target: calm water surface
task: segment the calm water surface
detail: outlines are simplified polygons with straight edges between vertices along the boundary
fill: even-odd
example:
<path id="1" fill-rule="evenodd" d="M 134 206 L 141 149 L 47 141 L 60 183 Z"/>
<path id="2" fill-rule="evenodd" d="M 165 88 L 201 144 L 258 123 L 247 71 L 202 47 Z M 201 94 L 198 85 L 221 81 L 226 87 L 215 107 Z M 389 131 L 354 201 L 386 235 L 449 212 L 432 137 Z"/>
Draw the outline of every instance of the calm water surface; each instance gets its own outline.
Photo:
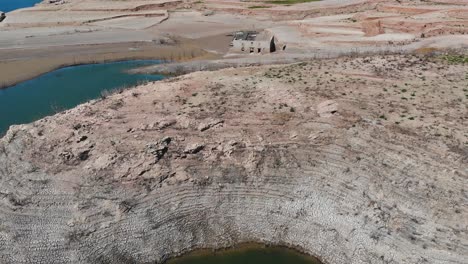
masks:
<path id="1" fill-rule="evenodd" d="M 16 9 L 34 6 L 37 3 L 41 2 L 41 0 L 0 0 L 0 11 L 4 12 L 8 12 L 12 11 Z"/>
<path id="2" fill-rule="evenodd" d="M 137 84 L 142 81 L 151 81 L 163 79 L 163 75 L 131 74 L 127 73 L 126 70 L 140 66 L 160 63 L 160 61 L 127 61 L 121 62 L 75 66 L 63 68 L 43 75 L 34 79 L 20 83 L 14 86 L 4 89 L 0 89 L 0 136 L 13 124 L 20 124 L 29 123 L 46 116 L 51 115 L 60 110 L 69 109 L 74 107 L 79 104 L 100 97 L 103 90 L 111 90 L 125 86 L 132 86 Z"/>
<path id="3" fill-rule="evenodd" d="M 297 253 L 296 251 L 280 247 L 268 247 L 256 246 L 254 247 L 242 247 L 237 249 L 233 249 L 213 252 L 209 251 L 204 251 L 196 252 L 177 258 L 168 261 L 167 264 L 321 264 L 317 259 Z"/>

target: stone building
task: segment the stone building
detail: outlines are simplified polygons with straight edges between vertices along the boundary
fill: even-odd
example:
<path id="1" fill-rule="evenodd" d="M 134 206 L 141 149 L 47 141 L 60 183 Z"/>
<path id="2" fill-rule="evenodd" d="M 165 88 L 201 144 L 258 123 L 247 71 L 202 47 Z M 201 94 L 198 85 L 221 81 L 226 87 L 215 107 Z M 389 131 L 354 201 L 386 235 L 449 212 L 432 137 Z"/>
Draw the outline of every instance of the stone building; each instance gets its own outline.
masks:
<path id="1" fill-rule="evenodd" d="M 252 31 L 239 31 L 234 34 L 234 38 L 231 44 L 232 50 L 236 52 L 251 53 L 271 53 L 276 51 L 279 49 L 284 50 L 285 45 L 279 44 L 277 40 L 274 35 L 269 32 L 265 31 L 260 32 Z"/>

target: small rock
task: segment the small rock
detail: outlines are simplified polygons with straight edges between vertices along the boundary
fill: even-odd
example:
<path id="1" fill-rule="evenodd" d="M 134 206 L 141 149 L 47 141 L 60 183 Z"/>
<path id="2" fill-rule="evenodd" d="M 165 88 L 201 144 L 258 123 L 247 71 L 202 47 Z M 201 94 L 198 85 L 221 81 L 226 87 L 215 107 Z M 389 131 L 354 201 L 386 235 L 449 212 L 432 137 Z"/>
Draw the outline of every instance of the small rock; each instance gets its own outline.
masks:
<path id="1" fill-rule="evenodd" d="M 198 126 L 198 130 L 203 132 L 219 124 L 223 124 L 225 122 L 222 120 L 213 120 L 206 123 L 202 123 Z"/>
<path id="2" fill-rule="evenodd" d="M 0 11 L 0 22 L 1 22 L 6 18 L 6 14 L 5 13 Z"/>
<path id="3" fill-rule="evenodd" d="M 119 207 L 118 205 L 120 211 L 124 213 L 128 213 L 133 207 L 133 206 L 132 202 L 128 201 L 122 201 L 119 205 Z"/>
<path id="4" fill-rule="evenodd" d="M 65 161 L 70 161 L 74 156 L 72 152 L 68 151 L 64 151 L 60 153 L 59 156 Z"/>
<path id="5" fill-rule="evenodd" d="M 89 157 L 90 150 L 87 150 L 79 152 L 77 157 L 78 157 L 79 160 L 84 161 L 88 159 Z"/>
<path id="6" fill-rule="evenodd" d="M 205 145 L 199 143 L 195 143 L 186 147 L 186 150 L 185 148 L 184 153 L 189 154 L 195 154 L 199 152 L 204 149 Z"/>
<path id="7" fill-rule="evenodd" d="M 169 137 L 165 137 L 162 139 L 157 143 L 151 143 L 146 145 L 146 152 L 147 152 L 155 156 L 156 156 L 157 160 L 159 160 L 165 155 L 168 150 L 168 147 L 172 139 Z"/>
<path id="8" fill-rule="evenodd" d="M 328 101 L 321 102 L 317 107 L 317 112 L 320 116 L 321 117 L 330 117 L 334 115 L 334 114 L 338 112 L 338 103 L 332 100 L 326 100 Z"/>
<path id="9" fill-rule="evenodd" d="M 105 222 L 101 224 L 100 227 L 101 228 L 106 228 L 110 227 L 111 222 L 110 224 L 110 222 Z"/>
<path id="10" fill-rule="evenodd" d="M 81 136 L 77 141 L 77 143 L 79 143 L 86 140 L 88 137 L 86 136 Z"/>
<path id="11" fill-rule="evenodd" d="M 67 222 L 67 226 L 71 227 L 75 226 L 75 221 L 72 219 Z"/>
<path id="12" fill-rule="evenodd" d="M 214 15 L 215 12 L 212 10 L 207 10 L 203 12 L 203 15 L 206 16 L 210 16 Z"/>
<path id="13" fill-rule="evenodd" d="M 308 138 L 312 140 L 314 140 L 318 138 L 320 136 L 317 134 L 314 133 L 310 134 Z"/>
<path id="14" fill-rule="evenodd" d="M 164 120 L 160 122 L 159 122 L 157 126 L 157 129 L 160 130 L 164 129 L 173 125 L 176 124 L 176 120 Z"/>
<path id="15" fill-rule="evenodd" d="M 160 143 L 169 144 L 172 140 L 172 138 L 167 136 L 165 137 L 162 139 L 161 139 Z"/>

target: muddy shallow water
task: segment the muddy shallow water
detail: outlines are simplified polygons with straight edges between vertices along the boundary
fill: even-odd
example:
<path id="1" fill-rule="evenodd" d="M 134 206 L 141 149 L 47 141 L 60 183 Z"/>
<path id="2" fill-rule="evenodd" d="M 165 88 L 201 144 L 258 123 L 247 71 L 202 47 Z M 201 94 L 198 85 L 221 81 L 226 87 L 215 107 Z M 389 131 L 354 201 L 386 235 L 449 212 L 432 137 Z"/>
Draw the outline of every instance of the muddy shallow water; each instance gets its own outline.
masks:
<path id="1" fill-rule="evenodd" d="M 168 261 L 167 264 L 322 264 L 319 260 L 313 257 L 302 254 L 297 251 L 283 247 L 268 247 L 263 245 L 253 244 L 247 244 L 232 249 L 216 251 L 208 250 L 203 250 L 195 251 L 191 253 Z"/>

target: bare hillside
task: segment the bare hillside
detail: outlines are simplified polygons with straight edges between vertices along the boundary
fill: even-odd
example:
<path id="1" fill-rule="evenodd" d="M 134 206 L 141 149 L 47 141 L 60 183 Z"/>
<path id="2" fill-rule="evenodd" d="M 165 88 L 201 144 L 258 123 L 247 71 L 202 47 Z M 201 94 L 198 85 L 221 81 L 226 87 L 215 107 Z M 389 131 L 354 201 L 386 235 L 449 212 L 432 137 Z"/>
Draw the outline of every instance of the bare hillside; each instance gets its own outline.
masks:
<path id="1" fill-rule="evenodd" d="M 163 260 L 193 248 L 230 246 L 243 241 L 269 242 L 293 246 L 333 264 L 366 263 L 465 263 L 468 258 L 468 166 L 467 64 L 460 63 L 460 58 L 428 58 L 412 56 L 389 56 L 320 60 L 283 66 L 264 66 L 195 73 L 141 86 L 114 94 L 31 124 L 12 127 L 0 142 L 0 263 L 145 263 Z"/>

